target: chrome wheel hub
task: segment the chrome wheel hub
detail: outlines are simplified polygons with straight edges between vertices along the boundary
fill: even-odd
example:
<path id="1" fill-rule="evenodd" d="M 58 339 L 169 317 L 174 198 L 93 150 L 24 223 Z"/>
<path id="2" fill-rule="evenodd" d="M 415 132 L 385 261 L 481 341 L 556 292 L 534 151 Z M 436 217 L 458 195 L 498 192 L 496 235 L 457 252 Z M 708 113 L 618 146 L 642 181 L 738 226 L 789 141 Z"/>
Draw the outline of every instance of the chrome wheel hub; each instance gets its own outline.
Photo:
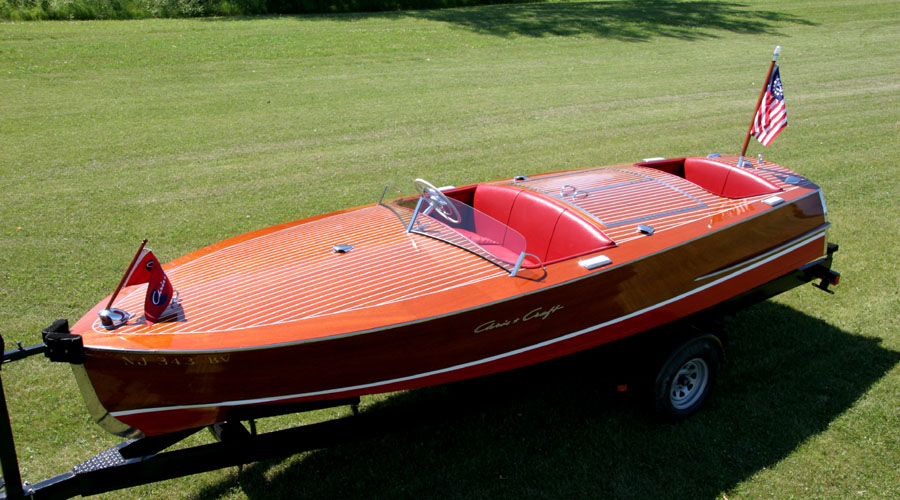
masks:
<path id="1" fill-rule="evenodd" d="M 697 403 L 701 400 L 706 390 L 709 380 L 710 372 L 707 364 L 702 358 L 693 358 L 685 363 L 679 368 L 674 377 L 669 394 L 669 398 L 672 405 L 675 409 L 682 410 L 688 408 Z"/>

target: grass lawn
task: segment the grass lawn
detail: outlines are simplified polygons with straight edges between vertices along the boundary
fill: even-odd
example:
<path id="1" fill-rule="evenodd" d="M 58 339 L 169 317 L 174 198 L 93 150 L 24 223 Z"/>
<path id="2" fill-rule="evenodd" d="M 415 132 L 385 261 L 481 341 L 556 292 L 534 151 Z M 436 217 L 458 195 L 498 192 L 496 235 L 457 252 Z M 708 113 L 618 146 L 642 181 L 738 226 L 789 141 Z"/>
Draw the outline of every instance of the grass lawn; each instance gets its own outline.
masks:
<path id="1" fill-rule="evenodd" d="M 828 203 L 832 240 L 841 246 L 834 265 L 844 278 L 833 297 L 807 286 L 747 310 L 727 321 L 732 341 L 729 365 L 708 408 L 681 424 L 662 424 L 594 382 L 589 355 L 480 381 L 364 399 L 362 411 L 401 404 L 442 417 L 384 437 L 274 460 L 111 493 L 108 498 L 387 498 L 894 499 L 900 497 L 900 265 L 897 258 L 900 182 L 900 15 L 896 2 L 872 0 L 627 1 L 498 5 L 472 9 L 327 16 L 103 22 L 0 23 L 0 333 L 7 342 L 38 343 L 41 329 L 58 317 L 76 319 L 112 290 L 142 237 L 164 262 L 216 241 L 264 226 L 374 201 L 386 183 L 410 187 L 412 178 L 423 177 L 437 185 L 469 183 L 520 174 L 632 161 L 647 157 L 738 152 L 774 46 L 783 45 L 781 64 L 790 124 L 765 152 L 767 158 L 797 170 L 822 185 Z M 68 367 L 35 358 L 5 366 L 3 373 L 24 479 L 34 482 L 56 474 L 118 442 L 91 421 Z M 262 430 L 347 412 L 339 409 L 317 415 L 284 417 L 260 423 Z M 751 157 L 764 150 L 754 141 Z"/>

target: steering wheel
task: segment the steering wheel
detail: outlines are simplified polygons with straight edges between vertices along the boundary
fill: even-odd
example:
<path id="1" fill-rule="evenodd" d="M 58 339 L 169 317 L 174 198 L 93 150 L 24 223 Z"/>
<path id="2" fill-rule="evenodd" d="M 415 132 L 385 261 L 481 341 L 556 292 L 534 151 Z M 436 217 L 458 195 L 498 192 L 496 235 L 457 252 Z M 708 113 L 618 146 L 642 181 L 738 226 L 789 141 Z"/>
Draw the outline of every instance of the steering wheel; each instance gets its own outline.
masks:
<path id="1" fill-rule="evenodd" d="M 422 179 L 416 179 L 414 182 L 415 187 L 418 192 L 430 206 L 434 210 L 445 219 L 452 223 L 459 223 L 461 219 L 459 212 L 449 199 L 438 189 L 428 182 Z"/>

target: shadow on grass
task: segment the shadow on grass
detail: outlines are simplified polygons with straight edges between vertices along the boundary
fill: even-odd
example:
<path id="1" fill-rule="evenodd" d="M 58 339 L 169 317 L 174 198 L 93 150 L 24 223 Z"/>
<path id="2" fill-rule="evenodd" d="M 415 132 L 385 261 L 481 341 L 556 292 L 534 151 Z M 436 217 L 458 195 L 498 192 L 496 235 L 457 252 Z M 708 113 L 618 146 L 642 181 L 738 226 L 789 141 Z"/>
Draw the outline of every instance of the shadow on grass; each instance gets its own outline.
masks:
<path id="1" fill-rule="evenodd" d="M 661 423 L 629 399 L 623 398 L 596 381 L 596 351 L 501 375 L 404 393 L 365 409 L 364 413 L 399 410 L 417 422 L 396 432 L 287 459 L 261 462 L 246 466 L 241 474 L 195 493 L 197 498 L 220 498 L 239 488 L 250 498 L 624 498 L 711 499 L 791 453 L 797 446 L 824 430 L 900 360 L 900 353 L 882 348 L 877 340 L 855 336 L 784 306 L 767 301 L 726 321 L 731 337 L 730 362 L 708 407 L 683 423 Z"/>
<path id="2" fill-rule="evenodd" d="M 690 41 L 718 37 L 717 32 L 723 32 L 752 35 L 777 35 L 779 26 L 787 24 L 815 25 L 810 21 L 788 13 L 750 8 L 747 4 L 709 0 L 689 1 L 667 0 L 623 0 L 619 1 L 559 3 L 523 3 L 488 5 L 468 8 L 403 11 L 302 16 L 303 20 L 318 19 L 337 21 L 354 21 L 371 17 L 390 18 L 416 18 L 447 23 L 482 34 L 506 37 L 515 35 L 533 37 L 560 36 L 590 36 L 636 42 L 647 41 L 655 37 L 667 37 Z M 258 19 L 254 17 L 217 18 L 216 22 Z"/>
<path id="3" fill-rule="evenodd" d="M 562 3 L 505 5 L 486 6 L 475 9 L 432 10 L 403 13 L 407 16 L 450 23 L 479 33 L 500 36 L 520 35 L 533 37 L 585 35 L 627 41 L 646 41 L 656 37 L 667 37 L 688 40 L 715 38 L 717 31 L 742 34 L 763 35 L 777 34 L 777 26 L 788 23 L 809 25 L 813 23 L 793 15 L 771 11 L 750 9 L 747 5 L 734 2 L 657 0 L 627 0 L 612 2 Z"/>

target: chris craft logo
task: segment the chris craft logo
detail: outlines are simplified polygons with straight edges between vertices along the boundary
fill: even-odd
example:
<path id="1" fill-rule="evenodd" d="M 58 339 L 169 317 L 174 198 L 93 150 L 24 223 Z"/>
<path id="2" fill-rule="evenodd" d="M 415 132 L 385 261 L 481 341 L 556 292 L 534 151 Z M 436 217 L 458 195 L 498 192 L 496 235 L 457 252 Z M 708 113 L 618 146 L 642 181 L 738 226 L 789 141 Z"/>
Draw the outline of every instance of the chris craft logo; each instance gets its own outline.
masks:
<path id="1" fill-rule="evenodd" d="M 500 328 L 519 323 L 527 322 L 535 319 L 546 320 L 549 316 L 563 308 L 563 305 L 558 304 L 546 309 L 539 307 L 532 310 L 519 317 L 503 320 L 492 320 L 481 324 L 474 329 L 474 333 L 481 333 Z"/>
<path id="2" fill-rule="evenodd" d="M 167 280 L 165 274 L 160 283 L 159 287 L 151 292 L 150 299 L 153 304 L 158 306 L 164 304 L 168 299 L 168 294 L 164 293 Z"/>

